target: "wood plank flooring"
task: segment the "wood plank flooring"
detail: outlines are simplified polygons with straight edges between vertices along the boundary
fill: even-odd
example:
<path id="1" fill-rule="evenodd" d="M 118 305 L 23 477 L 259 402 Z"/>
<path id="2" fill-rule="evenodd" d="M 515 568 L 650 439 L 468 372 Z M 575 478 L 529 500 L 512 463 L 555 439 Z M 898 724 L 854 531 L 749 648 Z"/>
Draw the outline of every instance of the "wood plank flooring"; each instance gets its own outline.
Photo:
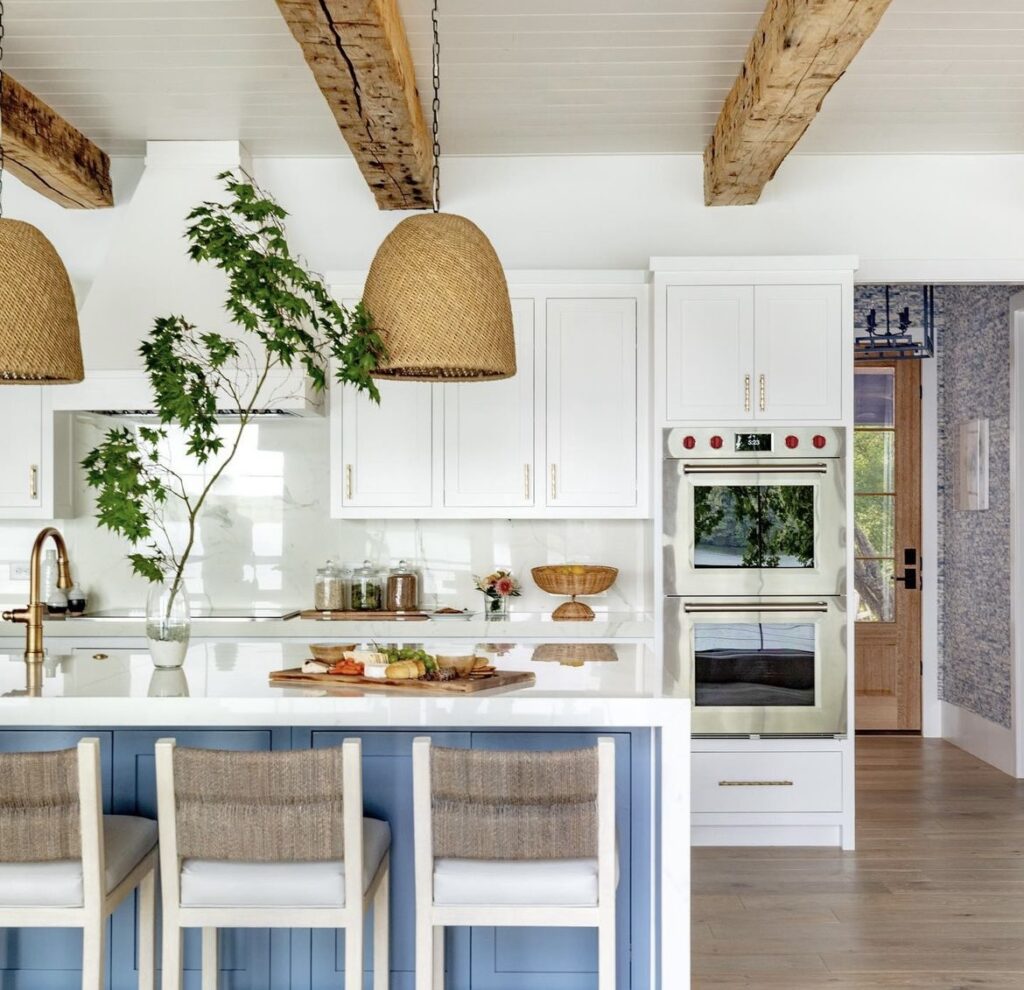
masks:
<path id="1" fill-rule="evenodd" d="M 858 849 L 853 853 L 802 848 L 693 849 L 693 986 L 695 990 L 1018 990 L 1024 989 L 1024 782 L 1018 782 L 943 741 L 904 737 L 858 738 Z"/>

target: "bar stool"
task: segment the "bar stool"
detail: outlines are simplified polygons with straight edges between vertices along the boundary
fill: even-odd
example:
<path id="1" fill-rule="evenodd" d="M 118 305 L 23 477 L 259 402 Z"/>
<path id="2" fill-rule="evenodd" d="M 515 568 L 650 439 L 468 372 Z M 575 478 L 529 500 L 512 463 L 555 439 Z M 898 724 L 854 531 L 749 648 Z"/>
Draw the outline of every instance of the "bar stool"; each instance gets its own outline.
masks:
<path id="1" fill-rule="evenodd" d="M 284 752 L 237 752 L 176 748 L 173 738 L 156 742 L 156 768 L 163 906 L 163 990 L 182 990 L 182 928 L 202 927 L 202 989 L 215 990 L 217 983 L 217 927 L 340 928 L 345 930 L 345 990 L 363 990 L 363 934 L 366 911 L 373 905 L 373 990 L 388 990 L 388 900 L 390 832 L 388 823 L 363 817 L 361 745 L 358 739 L 347 739 L 340 748 Z"/>
<path id="2" fill-rule="evenodd" d="M 83 929 L 82 989 L 97 990 L 105 986 L 105 920 L 132 891 L 139 887 L 138 986 L 143 990 L 154 990 L 155 874 L 157 863 L 157 823 L 147 818 L 102 814 L 99 739 L 84 738 L 75 749 L 0 755 L 0 927 L 75 927 Z"/>
<path id="3" fill-rule="evenodd" d="M 616 934 L 615 739 L 601 737 L 591 749 L 548 752 L 489 751 L 432 747 L 430 738 L 415 738 L 413 745 L 416 913 L 416 990 L 444 990 L 444 926 L 597 927 L 599 990 L 614 990 L 616 982 Z"/>

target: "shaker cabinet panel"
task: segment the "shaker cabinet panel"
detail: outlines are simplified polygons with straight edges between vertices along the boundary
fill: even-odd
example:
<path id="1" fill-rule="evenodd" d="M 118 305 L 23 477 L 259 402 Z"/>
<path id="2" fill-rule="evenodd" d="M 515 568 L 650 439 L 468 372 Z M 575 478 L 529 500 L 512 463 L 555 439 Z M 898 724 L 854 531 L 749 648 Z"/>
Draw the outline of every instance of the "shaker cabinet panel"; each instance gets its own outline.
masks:
<path id="1" fill-rule="evenodd" d="M 749 418 L 752 410 L 754 358 L 754 288 L 749 285 L 724 285 L 720 286 L 672 286 L 667 291 L 667 298 L 664 376 L 666 403 L 666 418 L 670 421 L 730 420 Z"/>
<path id="2" fill-rule="evenodd" d="M 841 285 L 762 285 L 755 289 L 755 349 L 759 416 L 764 418 L 815 421 L 838 419 L 842 412 L 842 376 Z"/>
<path id="3" fill-rule="evenodd" d="M 444 505 L 448 507 L 528 507 L 534 505 L 534 299 L 512 299 L 515 334 L 517 372 L 513 378 L 492 382 L 441 385 L 444 414 Z"/>
<path id="4" fill-rule="evenodd" d="M 41 505 L 41 470 L 43 462 L 43 400 L 40 386 L 17 386 L 0 388 L 0 420 L 4 425 L 4 454 L 0 461 L 0 509 L 35 509 Z"/>
<path id="5" fill-rule="evenodd" d="M 342 506 L 347 507 L 430 507 L 432 503 L 433 447 L 432 390 L 428 382 L 377 382 L 381 395 L 380 404 L 375 403 L 367 396 L 350 388 L 342 388 L 342 463 L 334 468 L 341 471 Z"/>
<path id="6" fill-rule="evenodd" d="M 633 298 L 567 298 L 547 300 L 545 408 L 546 420 L 547 471 L 544 483 L 548 507 L 629 507 L 637 505 L 638 461 L 637 436 L 637 300 Z"/>

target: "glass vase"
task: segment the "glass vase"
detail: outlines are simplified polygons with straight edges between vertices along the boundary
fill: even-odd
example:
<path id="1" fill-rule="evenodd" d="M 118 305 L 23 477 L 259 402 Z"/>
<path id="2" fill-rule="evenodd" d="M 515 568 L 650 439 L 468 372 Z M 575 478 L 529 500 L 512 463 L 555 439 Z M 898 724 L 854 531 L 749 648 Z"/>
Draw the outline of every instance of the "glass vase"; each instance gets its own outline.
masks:
<path id="1" fill-rule="evenodd" d="M 151 586 L 146 602 L 146 634 L 153 662 L 157 668 L 170 669 L 182 667 L 190 640 L 191 622 L 187 593 L 184 582 L 173 574 L 167 574 L 163 580 Z"/>
<path id="2" fill-rule="evenodd" d="M 502 621 L 507 620 L 509 615 L 508 596 L 492 595 L 485 594 L 484 611 L 485 619 L 495 621 Z"/>

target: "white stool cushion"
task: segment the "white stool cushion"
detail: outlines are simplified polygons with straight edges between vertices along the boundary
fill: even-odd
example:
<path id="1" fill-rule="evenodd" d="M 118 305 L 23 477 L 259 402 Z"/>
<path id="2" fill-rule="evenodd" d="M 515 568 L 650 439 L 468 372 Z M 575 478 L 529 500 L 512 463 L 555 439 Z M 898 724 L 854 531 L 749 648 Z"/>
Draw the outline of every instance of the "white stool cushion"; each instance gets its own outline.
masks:
<path id="1" fill-rule="evenodd" d="M 440 858 L 435 861 L 433 891 L 434 904 L 447 906 L 464 905 L 596 906 L 598 901 L 598 862 L 596 858 L 534 861 L 477 860 Z"/>
<path id="2" fill-rule="evenodd" d="M 78 859 L 35 863 L 0 863 L 0 907 L 75 907 L 83 905 L 83 887 L 82 864 Z M 153 820 L 130 816 L 104 815 L 105 878 L 107 892 L 112 891 L 157 844 L 157 823 Z"/>
<path id="3" fill-rule="evenodd" d="M 182 907 L 344 907 L 346 902 L 345 864 L 340 861 L 294 862 L 247 862 L 189 859 L 182 863 L 180 897 Z M 390 846 L 390 828 L 387 822 L 369 818 L 363 818 L 363 866 L 362 891 L 367 889 Z"/>

